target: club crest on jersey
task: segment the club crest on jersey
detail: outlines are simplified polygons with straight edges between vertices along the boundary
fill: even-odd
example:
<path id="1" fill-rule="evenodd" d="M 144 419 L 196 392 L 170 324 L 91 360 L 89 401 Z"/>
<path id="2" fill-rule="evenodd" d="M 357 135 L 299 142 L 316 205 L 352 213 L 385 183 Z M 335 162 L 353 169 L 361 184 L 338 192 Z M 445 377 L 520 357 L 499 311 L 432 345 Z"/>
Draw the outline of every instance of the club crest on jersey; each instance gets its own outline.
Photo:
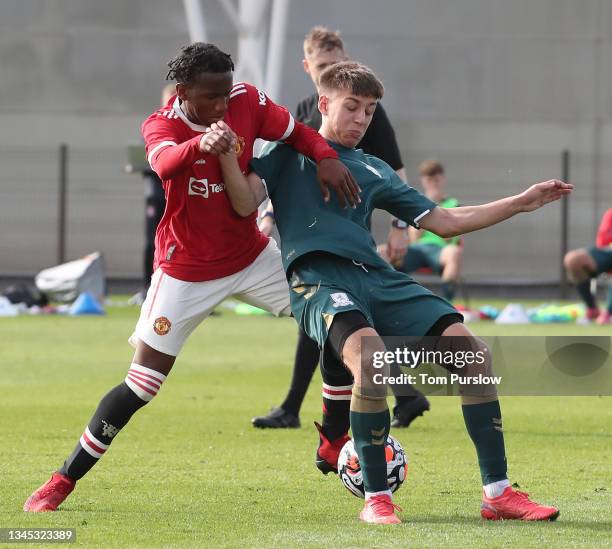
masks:
<path id="1" fill-rule="evenodd" d="M 153 328 L 156 334 L 162 336 L 168 334 L 171 328 L 171 323 L 168 318 L 162 316 L 155 319 L 153 324 Z"/>
<path id="2" fill-rule="evenodd" d="M 237 140 L 235 146 L 235 152 L 238 158 L 241 156 L 244 150 L 245 146 L 245 141 L 244 137 L 238 135 Z"/>
<path id="3" fill-rule="evenodd" d="M 346 293 L 331 293 L 330 296 L 333 302 L 333 307 L 337 308 L 338 307 L 343 307 L 351 305 L 355 305 L 349 298 Z"/>

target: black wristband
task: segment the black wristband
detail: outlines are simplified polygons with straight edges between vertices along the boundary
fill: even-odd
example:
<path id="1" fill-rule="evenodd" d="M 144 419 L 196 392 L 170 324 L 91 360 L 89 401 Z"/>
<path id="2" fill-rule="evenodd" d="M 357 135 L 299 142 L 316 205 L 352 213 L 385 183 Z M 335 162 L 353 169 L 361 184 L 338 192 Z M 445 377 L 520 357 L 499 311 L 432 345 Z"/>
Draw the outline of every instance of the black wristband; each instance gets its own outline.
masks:
<path id="1" fill-rule="evenodd" d="M 260 220 L 262 220 L 268 217 L 272 218 L 273 221 L 275 221 L 275 217 L 273 212 L 268 210 L 267 210 L 263 212 L 264 213 L 260 216 Z"/>
<path id="2" fill-rule="evenodd" d="M 400 229 L 407 229 L 408 227 L 408 223 L 402 220 L 398 219 L 393 219 L 391 224 L 393 228 Z"/>

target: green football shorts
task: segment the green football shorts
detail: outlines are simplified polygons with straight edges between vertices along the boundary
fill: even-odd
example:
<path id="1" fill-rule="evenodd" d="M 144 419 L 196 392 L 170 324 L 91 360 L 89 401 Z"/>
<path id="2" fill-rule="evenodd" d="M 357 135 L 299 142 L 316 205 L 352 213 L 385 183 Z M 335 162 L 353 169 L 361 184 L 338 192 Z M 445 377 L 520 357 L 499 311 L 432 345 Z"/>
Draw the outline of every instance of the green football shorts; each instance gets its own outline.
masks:
<path id="1" fill-rule="evenodd" d="M 316 340 L 321 348 L 324 344 L 334 316 L 339 313 L 354 310 L 360 311 L 380 336 L 424 336 L 440 317 L 449 314 L 459 314 L 452 305 L 420 285 L 407 275 L 390 267 L 364 265 L 342 257 L 327 253 L 315 252 L 298 259 L 291 267 L 290 286 L 291 307 L 294 317 L 310 338 Z"/>

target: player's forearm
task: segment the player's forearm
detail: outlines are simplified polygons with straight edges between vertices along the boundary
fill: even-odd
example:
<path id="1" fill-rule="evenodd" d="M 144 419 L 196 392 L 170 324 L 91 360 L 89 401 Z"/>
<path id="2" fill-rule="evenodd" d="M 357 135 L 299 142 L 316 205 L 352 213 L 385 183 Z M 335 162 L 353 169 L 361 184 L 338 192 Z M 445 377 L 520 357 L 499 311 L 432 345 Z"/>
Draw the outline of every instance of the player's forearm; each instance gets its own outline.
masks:
<path id="1" fill-rule="evenodd" d="M 517 202 L 517 198 L 513 196 L 489 203 L 475 206 L 464 206 L 450 209 L 436 208 L 439 213 L 443 213 L 446 218 L 446 223 L 442 224 L 440 233 L 434 229 L 434 232 L 445 238 L 453 237 L 485 228 L 503 221 L 521 212 L 521 207 Z"/>
<path id="2" fill-rule="evenodd" d="M 237 158 L 234 154 L 221 154 L 219 158 L 224 183 L 225 183 L 227 193 L 233 208 L 240 216 L 247 217 L 257 210 L 259 203 L 247 179 L 242 172 L 238 163 Z"/>
<path id="3" fill-rule="evenodd" d="M 319 133 L 302 123 L 296 122 L 293 130 L 289 137 L 285 139 L 285 142 L 302 154 L 311 158 L 317 163 L 326 158 L 339 158 L 336 152 Z"/>
<path id="4" fill-rule="evenodd" d="M 195 161 L 204 156 L 199 147 L 200 137 L 198 136 L 194 138 L 177 145 L 168 146 L 163 148 L 151 158 L 150 163 L 157 174 L 162 180 L 168 180 L 188 169 L 193 165 Z"/>

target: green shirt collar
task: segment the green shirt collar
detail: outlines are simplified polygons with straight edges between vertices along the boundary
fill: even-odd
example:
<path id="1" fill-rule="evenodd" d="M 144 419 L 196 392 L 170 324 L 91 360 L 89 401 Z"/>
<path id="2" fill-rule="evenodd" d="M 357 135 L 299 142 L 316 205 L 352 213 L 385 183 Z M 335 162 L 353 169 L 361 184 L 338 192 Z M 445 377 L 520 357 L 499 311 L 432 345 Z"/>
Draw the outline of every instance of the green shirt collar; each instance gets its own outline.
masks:
<path id="1" fill-rule="evenodd" d="M 342 145 L 329 140 L 326 140 L 329 145 L 340 155 L 347 156 L 353 156 L 364 157 L 363 149 L 356 149 L 352 147 L 346 147 Z"/>

